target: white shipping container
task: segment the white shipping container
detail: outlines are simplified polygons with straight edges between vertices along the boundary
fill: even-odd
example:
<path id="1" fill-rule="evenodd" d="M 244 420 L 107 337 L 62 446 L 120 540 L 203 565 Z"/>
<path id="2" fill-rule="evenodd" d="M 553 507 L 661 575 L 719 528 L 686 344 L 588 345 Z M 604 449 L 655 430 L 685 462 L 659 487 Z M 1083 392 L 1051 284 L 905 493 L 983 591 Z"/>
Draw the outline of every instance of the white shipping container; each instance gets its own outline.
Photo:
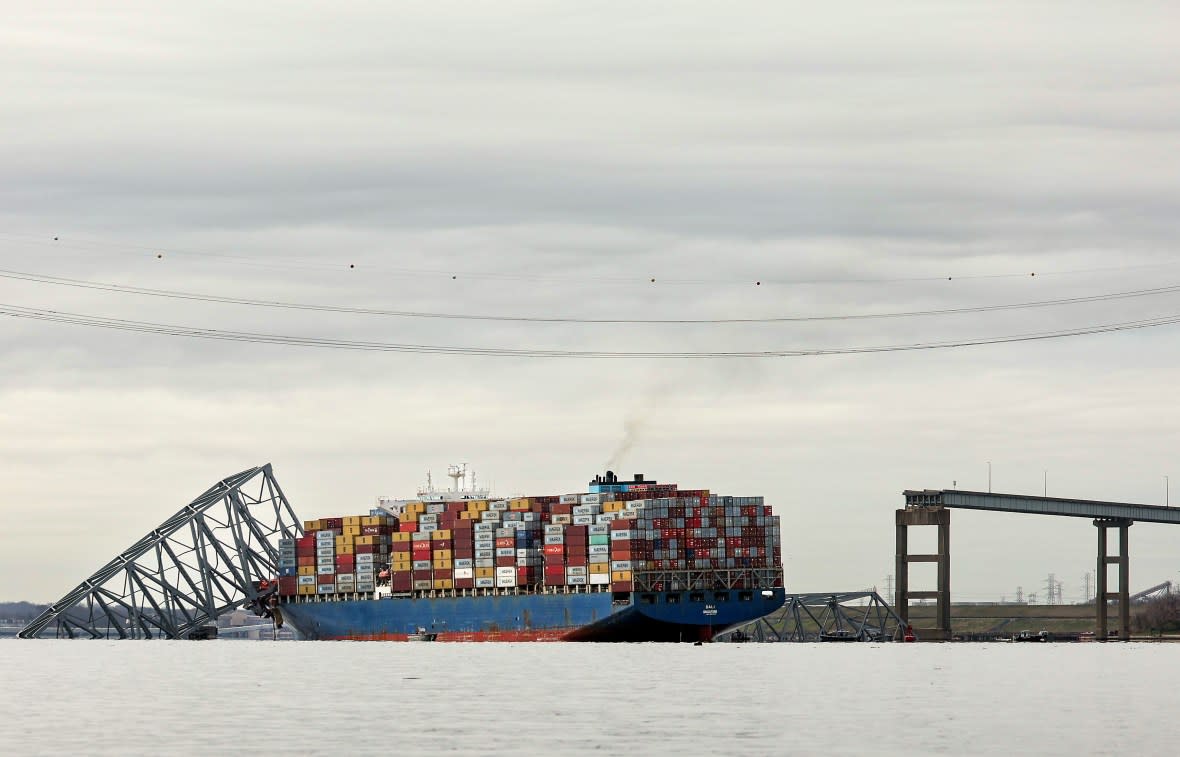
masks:
<path id="1" fill-rule="evenodd" d="M 586 566 L 571 566 L 566 568 L 566 576 L 580 576 L 585 575 L 589 572 Z"/>
<path id="2" fill-rule="evenodd" d="M 312 575 L 301 575 L 297 577 L 297 585 L 305 586 L 308 585 L 316 585 L 316 576 Z"/>
<path id="3" fill-rule="evenodd" d="M 494 558 L 488 559 L 483 559 L 477 558 L 474 562 L 476 568 L 492 568 L 496 567 Z"/>
<path id="4" fill-rule="evenodd" d="M 412 562 L 412 570 L 430 570 L 432 567 L 432 562 L 429 560 L 420 560 Z"/>
<path id="5" fill-rule="evenodd" d="M 355 563 L 358 565 L 367 564 L 371 564 L 375 562 L 376 556 L 371 553 L 355 554 Z"/>
<path id="6" fill-rule="evenodd" d="M 357 592 L 371 592 L 375 591 L 375 583 L 371 582 L 358 582 L 355 587 Z"/>
<path id="7" fill-rule="evenodd" d="M 469 567 L 463 568 L 457 568 L 454 569 L 454 579 L 469 579 L 474 577 L 474 569 Z"/>
<path id="8" fill-rule="evenodd" d="M 594 523 L 594 515 L 575 515 L 571 517 L 573 525 L 584 525 L 588 526 Z"/>
<path id="9" fill-rule="evenodd" d="M 317 544 L 323 542 L 329 542 L 334 543 L 336 534 L 331 531 L 317 531 L 315 539 L 316 537 Z"/>
<path id="10" fill-rule="evenodd" d="M 588 554 L 592 556 L 599 555 L 609 554 L 610 549 L 609 545 L 604 544 L 602 545 L 588 545 Z"/>
<path id="11" fill-rule="evenodd" d="M 493 533 L 496 527 L 495 523 L 476 522 L 473 527 L 474 532 L 479 533 Z"/>
<path id="12" fill-rule="evenodd" d="M 559 545 L 564 544 L 564 536 L 560 534 L 548 534 L 543 537 L 543 545 Z"/>
<path id="13" fill-rule="evenodd" d="M 420 514 L 418 519 L 419 525 L 426 524 L 438 524 L 438 514 L 433 514 L 427 513 L 425 514 Z"/>
<path id="14" fill-rule="evenodd" d="M 514 587 L 517 585 L 515 573 L 511 576 L 503 576 L 497 575 L 495 582 L 495 586 L 506 588 Z"/>
<path id="15" fill-rule="evenodd" d="M 331 584 L 317 584 L 317 594 L 332 594 L 336 593 L 336 587 L 335 582 Z"/>
<path id="16" fill-rule="evenodd" d="M 475 588 L 495 588 L 495 578 L 490 577 L 475 578 Z"/>
<path id="17" fill-rule="evenodd" d="M 622 561 L 611 561 L 611 571 L 627 571 L 633 569 L 633 561 L 627 560 Z"/>
<path id="18" fill-rule="evenodd" d="M 336 580 L 337 584 L 351 583 L 355 583 L 355 575 L 351 573 L 343 573 L 336 576 Z"/>
<path id="19" fill-rule="evenodd" d="M 494 559 L 495 555 L 495 548 L 490 548 L 486 549 L 475 549 L 475 560 L 488 559 Z"/>
<path id="20" fill-rule="evenodd" d="M 415 542 L 422 541 L 430 541 L 429 533 L 423 532 L 412 532 L 411 535 L 411 541 Z"/>
<path id="21" fill-rule="evenodd" d="M 335 565 L 328 565 L 324 566 L 317 566 L 317 575 L 331 575 L 335 573 Z"/>
<path id="22" fill-rule="evenodd" d="M 555 534 L 560 535 L 564 533 L 564 525 L 545 525 L 543 528 L 543 533 L 546 535 L 551 535 Z"/>
<path id="23" fill-rule="evenodd" d="M 502 548 L 495 548 L 495 557 L 516 557 L 516 549 L 509 547 Z"/>
<path id="24" fill-rule="evenodd" d="M 580 575 L 578 576 L 567 576 L 566 581 L 568 585 L 588 585 L 588 576 L 584 575 Z"/>
<path id="25" fill-rule="evenodd" d="M 594 585 L 599 585 L 608 584 L 612 581 L 610 575 L 606 573 L 601 573 L 599 574 L 589 574 L 589 584 Z"/>
<path id="26" fill-rule="evenodd" d="M 502 513 L 498 511 L 489 510 L 481 513 L 481 521 L 486 522 L 500 522 Z"/>
<path id="27" fill-rule="evenodd" d="M 588 535 L 609 535 L 610 530 L 608 525 L 604 524 L 598 524 L 594 525 L 591 525 L 587 530 Z"/>
<path id="28" fill-rule="evenodd" d="M 566 494 L 560 496 L 559 500 L 560 504 L 578 504 L 581 496 L 580 494 Z"/>
<path id="29" fill-rule="evenodd" d="M 501 512 L 509 510 L 509 503 L 506 501 L 495 501 L 489 503 L 489 512 Z"/>
<path id="30" fill-rule="evenodd" d="M 599 564 L 604 563 L 610 563 L 610 554 L 595 554 L 593 555 L 589 555 L 588 560 L 589 563 L 595 563 Z"/>
<path id="31" fill-rule="evenodd" d="M 437 523 L 419 523 L 418 528 L 420 533 L 429 534 L 440 529 Z"/>
<path id="32" fill-rule="evenodd" d="M 604 501 L 602 493 L 590 493 L 581 495 L 580 500 L 581 504 L 598 504 Z"/>
<path id="33" fill-rule="evenodd" d="M 623 530 L 611 530 L 610 535 L 612 541 L 624 541 L 632 539 L 636 533 L 631 530 Z"/>
<path id="34" fill-rule="evenodd" d="M 496 572 L 496 576 L 507 575 L 516 575 L 516 571 L 515 567 L 497 567 Z"/>
<path id="35" fill-rule="evenodd" d="M 454 560 L 454 565 L 456 569 L 469 569 L 474 567 L 474 560 L 470 558 L 463 558 Z"/>

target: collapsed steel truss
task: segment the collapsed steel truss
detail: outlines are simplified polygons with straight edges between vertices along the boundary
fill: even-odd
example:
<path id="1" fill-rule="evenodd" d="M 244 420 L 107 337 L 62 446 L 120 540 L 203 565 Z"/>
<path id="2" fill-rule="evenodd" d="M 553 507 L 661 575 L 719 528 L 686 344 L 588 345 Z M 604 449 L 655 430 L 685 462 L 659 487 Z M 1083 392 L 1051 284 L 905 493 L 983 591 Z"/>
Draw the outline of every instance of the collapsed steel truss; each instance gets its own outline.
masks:
<path id="1" fill-rule="evenodd" d="M 302 528 L 267 463 L 225 478 L 123 552 L 35 619 L 18 635 L 22 638 L 37 638 L 52 625 L 58 638 L 183 638 L 222 615 L 258 598 L 257 581 L 277 576 L 277 539 L 301 536 Z"/>
<path id="2" fill-rule="evenodd" d="M 784 606 L 770 614 L 718 636 L 717 641 L 749 640 L 763 642 L 874 641 L 903 641 L 906 625 L 898 615 L 875 591 L 788 595 Z"/>

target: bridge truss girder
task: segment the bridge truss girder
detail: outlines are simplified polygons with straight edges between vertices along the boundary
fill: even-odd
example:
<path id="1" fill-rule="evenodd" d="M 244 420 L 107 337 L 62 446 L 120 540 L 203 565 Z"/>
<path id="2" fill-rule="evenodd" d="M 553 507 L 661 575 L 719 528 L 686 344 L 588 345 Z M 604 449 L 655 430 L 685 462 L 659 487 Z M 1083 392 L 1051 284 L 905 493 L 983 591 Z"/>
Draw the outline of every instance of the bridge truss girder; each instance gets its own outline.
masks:
<path id="1" fill-rule="evenodd" d="M 716 641 L 730 641 L 744 637 L 757 642 L 816 642 L 828 640 L 884 642 L 904 640 L 906 624 L 876 591 L 856 592 L 799 594 L 787 596 L 784 606 L 770 614 L 718 636 Z"/>
<path id="2" fill-rule="evenodd" d="M 94 573 L 29 624 L 18 636 L 38 639 L 51 626 L 58 638 L 185 638 L 192 631 L 259 597 L 256 581 L 278 576 L 277 538 L 296 538 L 302 534 L 301 526 L 274 476 L 270 463 L 224 478 Z"/>

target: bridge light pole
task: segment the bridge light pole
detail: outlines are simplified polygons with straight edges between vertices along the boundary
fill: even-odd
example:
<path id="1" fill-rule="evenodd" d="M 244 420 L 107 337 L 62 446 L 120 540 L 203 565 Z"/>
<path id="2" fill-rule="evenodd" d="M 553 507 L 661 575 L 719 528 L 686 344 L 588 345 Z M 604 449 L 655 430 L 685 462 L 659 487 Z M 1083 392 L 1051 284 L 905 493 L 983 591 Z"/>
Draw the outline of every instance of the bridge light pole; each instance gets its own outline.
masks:
<path id="1" fill-rule="evenodd" d="M 1168 475 L 1164 475 L 1165 483 L 1165 505 L 1170 507 L 1170 481 Z"/>
<path id="2" fill-rule="evenodd" d="M 992 465 L 991 461 L 987 461 L 988 471 L 988 492 L 991 493 L 992 489 Z"/>

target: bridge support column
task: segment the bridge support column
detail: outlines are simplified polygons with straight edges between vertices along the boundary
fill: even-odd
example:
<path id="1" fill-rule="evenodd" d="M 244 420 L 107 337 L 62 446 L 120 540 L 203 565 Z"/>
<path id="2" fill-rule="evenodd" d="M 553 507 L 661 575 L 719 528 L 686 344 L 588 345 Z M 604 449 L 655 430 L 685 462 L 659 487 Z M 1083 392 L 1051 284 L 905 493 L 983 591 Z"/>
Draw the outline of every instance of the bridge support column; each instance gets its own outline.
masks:
<path id="1" fill-rule="evenodd" d="M 1129 566 L 1129 527 L 1133 524 L 1132 520 L 1117 518 L 1102 518 L 1092 521 L 1098 530 L 1098 550 L 1096 584 L 1096 628 L 1095 635 L 1098 640 L 1105 641 L 1108 637 L 1108 601 L 1117 600 L 1119 611 L 1119 638 L 1123 641 L 1130 641 Z M 1115 556 L 1108 555 L 1108 544 L 1107 531 L 1111 528 L 1119 528 L 1119 554 Z M 1108 592 L 1108 567 L 1111 563 L 1119 566 L 1119 588 L 1117 592 Z"/>
<path id="2" fill-rule="evenodd" d="M 918 635 L 921 640 L 949 640 L 951 636 L 950 607 L 950 511 L 943 507 L 908 507 L 896 511 L 896 587 L 895 610 L 904 624 L 909 625 L 909 599 L 936 599 L 936 627 L 932 629 L 920 629 Z M 909 526 L 938 526 L 937 553 L 912 555 L 908 553 L 908 530 Z M 935 562 L 937 566 L 937 587 L 935 591 L 909 591 L 909 564 L 913 562 Z"/>

